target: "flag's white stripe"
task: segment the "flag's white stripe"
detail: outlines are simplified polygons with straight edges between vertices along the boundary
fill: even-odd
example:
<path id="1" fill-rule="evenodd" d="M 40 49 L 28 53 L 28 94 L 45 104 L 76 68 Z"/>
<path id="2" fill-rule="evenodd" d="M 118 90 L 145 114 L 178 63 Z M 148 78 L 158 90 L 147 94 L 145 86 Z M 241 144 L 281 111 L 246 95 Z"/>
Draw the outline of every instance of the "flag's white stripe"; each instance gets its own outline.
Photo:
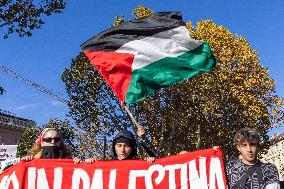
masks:
<path id="1" fill-rule="evenodd" d="M 166 57 L 175 57 L 183 54 L 196 48 L 202 44 L 202 41 L 192 39 L 189 35 L 188 31 L 185 26 L 183 26 L 170 30 L 164 31 L 156 34 L 150 37 L 146 37 L 140 40 L 136 40 L 128 42 L 119 48 L 116 52 L 134 54 L 135 56 L 134 61 L 132 67 L 132 71 L 142 68 L 154 62 Z"/>

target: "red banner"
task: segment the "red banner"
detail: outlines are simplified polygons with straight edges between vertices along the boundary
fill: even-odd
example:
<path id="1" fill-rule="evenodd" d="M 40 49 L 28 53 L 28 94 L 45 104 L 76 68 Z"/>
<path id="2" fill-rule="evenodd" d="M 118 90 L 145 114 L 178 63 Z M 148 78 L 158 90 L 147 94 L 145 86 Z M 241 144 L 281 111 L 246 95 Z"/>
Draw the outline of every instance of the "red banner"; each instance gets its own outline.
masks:
<path id="1" fill-rule="evenodd" d="M 166 157 L 167 158 L 156 159 L 154 163 L 149 163 L 143 160 L 102 161 L 98 161 L 91 165 L 85 163 L 73 164 L 72 160 L 54 159 L 56 160 L 46 159 L 35 159 L 29 162 L 21 162 L 8 169 L 0 175 L 0 188 L 3 189 L 174 189 L 178 188 L 183 189 L 214 189 L 216 188 L 223 189 L 227 188 L 222 157 L 222 152 L 220 148 L 216 151 L 213 149 L 208 149 L 192 152 L 185 154 Z"/>

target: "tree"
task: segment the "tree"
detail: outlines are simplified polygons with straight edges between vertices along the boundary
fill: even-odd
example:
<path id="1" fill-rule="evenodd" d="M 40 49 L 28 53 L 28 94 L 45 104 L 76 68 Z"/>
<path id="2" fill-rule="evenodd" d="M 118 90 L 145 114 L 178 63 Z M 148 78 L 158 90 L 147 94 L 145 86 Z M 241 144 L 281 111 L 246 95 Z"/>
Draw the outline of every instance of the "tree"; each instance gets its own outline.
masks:
<path id="1" fill-rule="evenodd" d="M 82 52 L 72 61 L 71 67 L 66 69 L 63 74 L 62 78 L 66 85 L 66 88 L 70 97 L 71 104 L 70 113 L 75 121 L 80 131 L 79 138 L 81 139 L 79 143 L 80 154 L 86 157 L 95 155 L 99 156 L 103 156 L 105 143 L 105 136 L 111 137 L 117 130 L 117 128 L 127 128 L 131 123 L 131 121 L 121 107 L 120 104 L 112 92 L 109 87 L 99 75 L 98 71 L 93 68 L 88 60 Z M 107 152 L 108 157 L 111 152 Z M 89 149 L 95 149 L 93 151 Z"/>
<path id="2" fill-rule="evenodd" d="M 0 3 L 0 29 L 5 32 L 2 34 L 4 38 L 6 38 L 13 33 L 17 33 L 21 37 L 28 36 L 32 36 L 32 31 L 41 27 L 41 26 L 46 23 L 42 20 L 45 16 L 49 16 L 54 13 L 61 13 L 65 6 L 65 0 L 43 0 L 36 3 L 31 0 L 19 0 L 15 1 L 9 0 L 2 0 Z"/>
<path id="3" fill-rule="evenodd" d="M 26 155 L 27 155 L 27 151 L 31 148 L 33 144 L 36 140 L 40 131 L 40 129 L 38 128 L 29 128 L 24 131 L 20 138 L 20 140 L 17 147 L 17 157 L 22 157 Z"/>
<path id="4" fill-rule="evenodd" d="M 76 130 L 73 128 L 68 120 L 51 119 L 47 124 L 43 125 L 42 129 L 43 128 L 49 128 L 49 127 L 53 128 L 57 128 L 61 133 L 64 139 L 64 144 L 72 151 L 75 156 L 77 152 L 76 137 Z M 17 155 L 18 157 L 22 157 L 26 155 L 28 150 L 30 149 L 36 140 L 38 136 L 41 129 L 42 128 L 29 128 L 31 129 L 26 129 L 22 135 L 21 136 L 17 149 Z"/>
<path id="5" fill-rule="evenodd" d="M 234 152 L 233 137 L 236 131 L 244 127 L 255 127 L 260 133 L 263 140 L 261 148 L 263 153 L 269 146 L 267 131 L 273 127 L 277 127 L 283 123 L 283 99 L 275 94 L 275 82 L 268 74 L 268 69 L 263 67 L 260 63 L 257 51 L 251 48 L 248 42 L 244 37 L 235 35 L 223 26 L 218 26 L 211 20 L 200 20 L 195 28 L 189 21 L 187 27 L 191 37 L 195 39 L 207 41 L 211 47 L 219 65 L 210 73 L 205 73 L 184 81 L 174 86 L 160 90 L 146 99 L 134 105 L 129 105 L 138 122 L 143 125 L 149 138 L 155 147 L 166 154 L 175 154 L 182 150 L 196 150 L 217 145 L 221 146 L 227 160 Z M 88 140 L 92 140 L 96 145 L 96 153 L 101 156 L 102 138 L 106 133 L 108 139 L 119 129 L 133 126 L 128 117 L 122 109 L 117 99 L 98 73 L 90 64 L 84 54 L 80 53 L 72 62 L 70 67 L 65 69 L 62 78 L 65 83 L 67 92 L 70 97 L 71 107 L 70 114 L 75 120 L 78 126 L 89 135 Z M 135 18 L 141 18 L 152 14 L 151 10 L 139 5 L 134 11 Z M 114 26 L 124 21 L 124 17 L 115 19 Z"/>
<path id="6" fill-rule="evenodd" d="M 10 34 L 17 33 L 19 37 L 32 36 L 32 31 L 39 28 L 46 23 L 42 20 L 45 16 L 49 16 L 54 13 L 62 13 L 62 11 L 65 7 L 65 0 L 42 0 L 36 3 L 31 0 L 19 0 L 15 1 L 9 0 L 0 0 L 0 30 L 4 32 L 1 34 L 4 39 L 7 39 Z M 0 85 L 0 96 L 6 91 Z"/>

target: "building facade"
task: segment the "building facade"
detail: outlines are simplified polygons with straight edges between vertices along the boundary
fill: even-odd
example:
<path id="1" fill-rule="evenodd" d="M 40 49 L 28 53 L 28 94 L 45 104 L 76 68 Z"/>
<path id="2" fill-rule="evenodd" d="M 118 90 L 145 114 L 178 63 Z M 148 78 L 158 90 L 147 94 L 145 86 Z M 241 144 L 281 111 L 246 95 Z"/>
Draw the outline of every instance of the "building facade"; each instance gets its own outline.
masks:
<path id="1" fill-rule="evenodd" d="M 16 145 L 18 142 L 22 133 L 23 133 L 25 129 L 32 128 L 36 126 L 36 124 L 34 121 L 22 118 L 0 112 L 0 145 Z"/>
<path id="2" fill-rule="evenodd" d="M 263 162 L 267 162 L 272 163 L 278 168 L 279 174 L 279 178 L 282 182 L 284 179 L 284 133 L 280 133 L 282 134 L 273 135 L 270 139 L 271 145 L 268 151 L 268 153 L 263 155 L 262 160 Z"/>

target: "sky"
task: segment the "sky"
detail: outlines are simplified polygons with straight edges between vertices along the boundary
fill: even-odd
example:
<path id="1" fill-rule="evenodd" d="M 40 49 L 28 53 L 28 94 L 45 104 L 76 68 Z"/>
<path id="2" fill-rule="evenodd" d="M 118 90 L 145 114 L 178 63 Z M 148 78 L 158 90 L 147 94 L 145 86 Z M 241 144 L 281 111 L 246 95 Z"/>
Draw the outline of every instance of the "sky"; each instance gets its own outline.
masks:
<path id="1" fill-rule="evenodd" d="M 72 59 L 76 57 L 81 50 L 79 45 L 97 33 L 106 29 L 112 24 L 115 16 L 125 16 L 126 20 L 132 18 L 132 12 L 137 5 L 147 6 L 156 12 L 163 11 L 181 11 L 184 20 L 189 20 L 195 25 L 200 20 L 212 19 L 218 25 L 222 25 L 229 29 L 232 33 L 246 37 L 253 48 L 259 52 L 260 61 L 263 66 L 269 68 L 269 74 L 276 82 L 276 92 L 279 96 L 284 97 L 284 66 L 282 62 L 284 59 L 284 37 L 283 33 L 284 27 L 284 0 L 264 1 L 251 0 L 249 1 L 242 0 L 238 1 L 213 0 L 205 0 L 201 1 L 195 0 L 166 0 L 154 1 L 146 0 L 142 1 L 132 0 L 106 0 L 102 1 L 92 0 L 86 0 L 82 1 L 68 1 L 62 14 L 56 14 L 44 19 L 46 24 L 40 29 L 34 31 L 32 37 L 21 38 L 16 35 L 9 36 L 9 39 L 0 39 L 0 63 L 27 79 L 56 92 L 62 94 L 62 98 L 68 99 L 65 89 L 65 85 L 61 79 L 61 75 L 65 68 L 70 66 Z M 0 96 L 0 108 L 11 112 L 22 118 L 33 120 L 39 125 L 46 124 L 50 118 L 70 119 L 67 115 L 69 110 L 66 105 L 53 99 L 49 96 L 37 91 L 22 81 L 14 78 L 5 73 L 0 71 L 0 85 L 5 89 L 5 93 Z M 283 124 L 280 128 L 270 131 L 270 135 L 279 132 L 284 132 Z"/>

